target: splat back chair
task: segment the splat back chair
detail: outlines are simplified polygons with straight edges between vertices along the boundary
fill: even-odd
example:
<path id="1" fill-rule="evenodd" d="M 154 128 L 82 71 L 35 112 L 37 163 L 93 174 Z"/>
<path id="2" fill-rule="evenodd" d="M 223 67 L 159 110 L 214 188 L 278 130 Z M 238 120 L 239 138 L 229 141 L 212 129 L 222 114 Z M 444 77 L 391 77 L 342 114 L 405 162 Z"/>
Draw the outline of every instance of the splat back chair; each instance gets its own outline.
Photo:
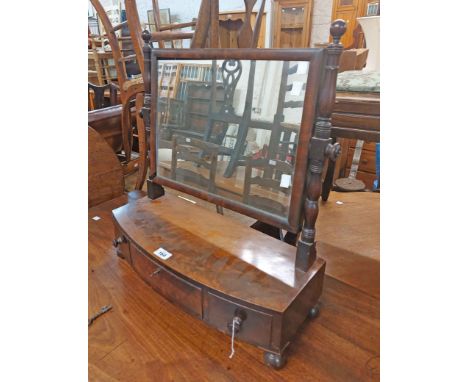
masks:
<path id="1" fill-rule="evenodd" d="M 284 161 L 263 159 L 254 159 L 248 158 L 245 173 L 243 201 L 247 204 L 252 205 L 264 210 L 270 211 L 279 215 L 286 215 L 288 209 L 287 203 L 274 200 L 270 197 L 264 197 L 263 193 L 273 192 L 273 195 L 283 193 L 285 201 L 290 194 L 289 182 L 287 187 L 281 187 L 281 176 L 284 175 L 292 176 L 293 172 L 293 166 L 289 163 Z M 257 185 L 261 192 L 252 190 L 252 185 Z M 252 177 L 253 170 L 261 173 L 253 176 Z"/>
<path id="2" fill-rule="evenodd" d="M 94 37 L 89 32 L 88 35 L 88 81 L 93 83 L 97 83 L 99 85 L 104 85 L 103 70 L 101 63 L 97 50 L 96 42 Z M 89 65 L 92 60 L 92 66 Z"/>
<path id="3" fill-rule="evenodd" d="M 238 166 L 246 164 L 243 154 L 245 149 L 248 130 L 251 126 L 259 129 L 270 130 L 271 132 L 267 153 L 267 159 L 272 160 L 285 160 L 291 150 L 296 148 L 299 129 L 299 125 L 285 123 L 285 109 L 295 109 L 304 107 L 304 101 L 300 100 L 287 100 L 290 95 L 294 84 L 287 79 L 298 71 L 298 64 L 291 66 L 289 61 L 283 62 L 276 112 L 272 123 L 264 122 L 252 121 L 251 116 L 248 110 L 249 115 L 245 115 L 245 121 L 239 127 L 235 145 L 227 168 L 225 174 L 226 177 L 231 177 Z M 250 74 L 245 108 L 250 110 L 252 106 L 252 101 L 254 73 Z M 301 90 L 305 90 L 305 82 Z M 269 174 L 272 169 L 267 169 Z M 294 132 L 294 139 L 291 138 Z M 255 72 L 255 65 L 253 69 Z"/>
<path id="4" fill-rule="evenodd" d="M 244 0 L 245 6 L 245 17 L 243 21 L 239 20 L 234 21 L 230 20 L 220 20 L 219 23 L 225 28 L 229 30 L 237 30 L 235 46 L 230 46 L 232 48 L 240 47 L 238 48 L 247 47 L 256 48 L 258 44 L 258 40 L 260 33 L 263 14 L 266 0 L 260 0 L 260 4 L 253 30 L 250 23 L 252 12 L 257 0 Z M 229 48 L 225 46 L 219 46 L 222 48 Z"/>
<path id="5" fill-rule="evenodd" d="M 281 82 L 276 112 L 272 128 L 267 156 L 268 160 L 286 160 L 290 152 L 296 149 L 299 130 L 299 124 L 288 123 L 284 122 L 285 116 L 286 109 L 302 109 L 304 106 L 304 101 L 300 100 L 286 100 L 292 97 L 293 82 L 289 80 L 291 76 L 297 73 L 298 69 L 298 64 L 291 66 L 289 62 L 284 62 L 282 67 Z M 304 91 L 306 85 L 304 82 L 300 91 Z M 294 139 L 291 138 L 294 132 Z M 295 160 L 292 157 L 291 161 Z"/>
<path id="6" fill-rule="evenodd" d="M 126 62 L 134 61 L 137 55 L 126 55 L 122 50 L 122 41 L 130 41 L 132 37 L 126 36 L 118 36 L 119 31 L 128 25 L 128 20 L 113 26 L 104 8 L 99 0 L 90 0 L 104 28 L 111 49 L 114 62 L 116 66 L 117 77 L 122 105 L 122 115 L 121 120 L 123 148 L 125 154 L 124 173 L 127 174 L 133 173 L 137 168 L 138 164 L 138 159 L 132 159 L 131 151 L 133 134 L 131 123 L 130 110 L 137 93 L 143 91 L 143 82 L 141 76 L 135 79 L 131 79 L 127 73 Z"/>
<path id="7" fill-rule="evenodd" d="M 179 32 L 182 28 L 193 27 L 197 25 L 196 21 L 194 21 L 183 23 L 173 23 L 164 25 L 161 23 L 159 3 L 158 0 L 152 0 L 153 12 L 153 20 L 156 32 L 171 31 L 175 32 Z M 181 41 L 178 39 L 170 39 L 169 41 L 171 49 L 176 47 L 176 41 Z M 166 48 L 166 41 L 160 40 L 156 43 L 158 43 L 159 48 Z"/>
<path id="8" fill-rule="evenodd" d="M 225 88 L 221 84 L 217 83 L 197 82 L 186 82 L 184 85 L 186 91 L 183 99 L 177 100 L 180 110 L 171 114 L 172 120 L 168 123 L 162 123 L 163 133 L 166 139 L 170 139 L 173 134 L 201 139 L 207 142 L 221 143 L 225 129 L 216 129 L 208 134 L 206 130 L 207 123 L 211 120 L 212 109 L 219 111 L 222 107 L 224 103 Z M 213 97 L 211 90 L 211 86 L 216 86 L 216 93 Z M 209 103 L 214 101 L 214 107 Z M 210 135 L 215 134 L 213 138 Z"/>
<path id="9" fill-rule="evenodd" d="M 353 40 L 351 44 L 345 48 L 341 57 L 340 62 L 339 72 L 351 70 L 362 70 L 365 66 L 369 52 L 366 48 L 366 43 L 364 34 L 360 23 L 358 23 L 353 32 Z"/>
<path id="10" fill-rule="evenodd" d="M 203 138 L 206 141 L 212 141 L 217 144 L 221 145 L 226 134 L 230 117 L 234 116 L 234 109 L 233 104 L 234 94 L 239 80 L 242 73 L 242 65 L 240 60 L 224 60 L 221 66 L 221 72 L 223 95 L 223 103 L 220 105 L 217 104 L 218 96 L 218 86 L 216 72 L 218 68 L 215 60 L 212 63 L 212 71 L 210 87 L 211 91 L 211 98 L 209 106 L 209 114 Z M 216 125 L 221 125 L 221 133 L 216 134 L 214 139 L 211 139 Z M 230 154 L 230 150 L 224 150 L 224 155 Z"/>
<path id="11" fill-rule="evenodd" d="M 216 185 L 215 181 L 217 165 L 217 159 L 219 147 L 195 138 L 190 138 L 174 135 L 172 139 L 172 150 L 171 173 L 171 178 L 175 180 L 182 178 L 186 181 L 194 183 L 206 189 L 210 192 L 216 192 Z M 189 163 L 198 169 L 203 168 L 208 170 L 209 175 L 207 178 L 198 171 L 194 171 L 187 168 L 182 168 L 178 167 L 179 161 Z M 199 154 L 203 152 L 203 156 Z"/>
<path id="12" fill-rule="evenodd" d="M 228 117 L 234 115 L 233 98 L 237 83 L 242 72 L 242 67 L 239 60 L 225 60 L 218 68 L 218 64 L 215 59 L 211 65 L 209 81 L 192 81 L 184 83 L 184 98 L 179 101 L 183 103 L 181 110 L 179 119 L 180 123 L 172 124 L 163 124 L 164 134 L 170 137 L 173 133 L 190 137 L 193 137 L 221 145 L 225 136 L 229 121 L 233 119 Z M 218 81 L 221 77 L 222 82 Z"/>
<path id="13" fill-rule="evenodd" d="M 224 103 L 220 111 L 216 106 L 216 99 L 217 93 L 215 84 L 217 76 L 215 72 L 217 69 L 214 61 L 212 66 L 211 87 L 212 90 L 209 116 L 204 136 L 204 141 L 210 141 L 212 136 L 214 126 L 217 124 L 223 124 L 222 134 L 218 134 L 214 142 L 221 144 L 225 136 L 227 128 L 227 124 L 226 117 L 235 114 L 232 105 L 235 90 L 242 71 L 242 67 L 239 60 L 225 60 L 222 65 L 222 76 L 225 92 L 224 99 Z M 244 0 L 246 13 L 244 21 L 240 27 L 237 34 L 237 46 L 240 48 L 257 48 L 265 4 L 265 0 L 261 0 L 260 6 L 253 30 L 250 22 L 251 14 L 254 6 L 258 0 Z M 253 60 L 250 70 L 252 78 L 252 83 L 247 91 L 247 95 L 246 104 L 244 110 L 251 109 L 253 90 L 253 78 L 255 70 L 255 63 Z M 210 21 L 211 24 L 216 23 L 210 39 L 214 40 L 213 33 L 218 36 L 219 20 L 219 12 L 213 12 Z M 242 119 L 244 125 L 246 120 L 250 118 L 250 111 L 245 111 Z M 232 155 L 233 151 L 228 149 L 224 149 L 223 155 Z M 219 47 L 219 37 L 216 37 L 216 41 L 210 47 Z M 203 12 L 202 11 L 203 4 L 199 11 Z M 212 0 L 215 4 L 217 1 Z"/>
<path id="14" fill-rule="evenodd" d="M 136 61 L 138 64 L 140 72 L 144 72 L 144 67 L 141 38 L 141 27 L 135 2 L 134 0 L 125 0 L 127 20 L 115 26 L 112 25 L 108 16 L 99 0 L 90 0 L 96 11 L 104 27 L 112 52 L 114 61 L 116 65 L 117 76 L 122 104 L 122 132 L 123 148 L 126 160 L 124 168 L 125 174 L 129 174 L 138 169 L 138 174 L 135 189 L 141 189 L 145 178 L 147 164 L 146 153 L 146 133 L 144 129 L 144 124 L 141 119 L 139 111 L 143 104 L 143 94 L 144 86 L 142 77 L 130 78 L 127 72 L 126 63 Z M 144 154 L 134 160 L 132 156 L 133 134 L 130 112 L 133 102 L 135 102 L 137 110 L 137 131 L 139 152 Z M 168 31 L 152 33 L 152 41 L 160 41 L 169 40 L 177 38 L 193 38 L 193 32 L 180 32 L 176 33 Z M 126 55 L 121 46 L 123 41 L 133 43 L 133 49 L 136 54 Z M 131 36 L 116 36 L 124 27 L 128 27 Z"/>
<path id="15" fill-rule="evenodd" d="M 160 48 L 165 48 L 165 41 L 170 41 L 173 47 L 173 41 L 178 40 L 191 39 L 191 48 L 209 47 L 214 48 L 219 47 L 219 4 L 218 0 L 202 0 L 197 21 L 193 32 L 176 31 L 178 29 L 194 25 L 194 22 L 172 24 L 163 26 L 160 22 L 158 0 L 153 0 L 153 13 L 156 32 L 142 31 L 135 0 L 126 0 L 125 2 L 128 24 L 138 63 L 142 72 L 144 67 L 143 50 L 143 42 L 142 37 L 145 32 L 151 43 L 157 42 Z M 253 31 L 250 22 L 245 22 L 239 30 L 239 47 L 256 47 L 258 43 L 263 13 L 266 0 L 262 0 Z M 147 165 L 147 159 L 146 155 L 140 155 L 140 160 L 138 166 L 137 188 L 141 189 L 145 178 Z M 147 145 L 147 133 L 137 125 L 139 141 L 139 149 L 144 149 Z M 250 20 L 250 15 L 257 0 L 245 0 L 246 12 L 246 20 Z M 212 98 L 216 99 L 216 86 L 212 86 Z M 141 96 L 138 100 L 137 110 L 140 110 L 143 100 Z M 123 128 L 123 134 L 125 135 L 127 129 Z M 206 130 L 211 131 L 213 126 L 211 126 Z M 206 138 L 207 132 L 205 134 L 205 141 L 209 140 Z M 139 93 L 142 88 L 138 88 Z M 127 146 L 131 147 L 131 142 Z M 213 101 L 210 107 L 213 107 Z"/>
<path id="16" fill-rule="evenodd" d="M 218 32 L 219 24 L 219 5 L 217 0 L 203 0 L 200 7 L 197 28 L 193 36 L 191 48 L 204 47 L 209 47 L 214 48 L 219 46 L 219 36 Z M 203 140 L 207 141 L 211 141 L 214 125 L 224 124 L 223 134 L 216 134 L 214 141 L 220 144 L 224 136 L 227 126 L 225 121 L 217 119 L 216 117 L 224 114 L 225 110 L 219 114 L 218 96 L 219 98 L 219 87 L 216 82 L 217 74 L 218 69 L 213 61 L 211 79 L 211 84 L 206 84 L 207 88 L 211 88 L 211 99 L 208 122 L 205 130 L 203 134 Z M 238 31 L 237 38 L 237 43 L 240 48 L 254 48 L 257 46 L 261 27 L 263 13 L 265 5 L 265 0 L 261 0 L 259 12 L 253 30 L 250 22 L 244 22 Z M 223 108 L 225 109 L 232 105 L 232 99 L 238 78 L 241 74 L 236 67 L 234 72 L 230 72 L 226 61 L 223 65 L 223 80 L 225 92 L 225 98 Z M 160 26 L 158 1 L 153 0 L 153 9 L 158 11 L 153 11 L 155 25 L 157 30 L 168 30 L 169 26 L 164 27 Z M 245 0 L 246 15 L 245 20 L 249 20 L 254 6 L 257 0 Z M 183 129 L 188 136 L 192 130 L 187 124 L 191 120 L 187 120 Z M 170 25 L 178 28 L 187 26 L 191 23 Z M 190 114 L 190 105 L 187 104 L 186 113 Z M 164 47 L 163 42 L 160 42 L 160 47 Z M 224 154 L 230 154 L 229 150 Z M 190 102 L 190 98 L 186 101 Z"/>
<path id="17" fill-rule="evenodd" d="M 206 46 L 212 46 L 206 41 L 208 38 L 204 31 L 204 27 L 200 30 L 201 23 L 208 21 L 207 26 L 216 25 L 211 19 L 212 15 L 217 15 L 217 6 L 216 1 L 208 0 L 203 0 L 200 9 L 200 13 L 201 19 L 196 22 L 180 23 L 165 25 L 161 25 L 159 13 L 159 5 L 157 0 L 152 0 L 154 21 L 156 31 L 151 33 L 147 31 L 142 31 L 140 20 L 135 0 L 126 0 L 125 3 L 128 23 L 137 61 L 142 72 L 144 69 L 143 46 L 142 36 L 144 33 L 148 36 L 151 43 L 157 43 L 160 48 L 166 48 L 165 42 L 169 41 L 172 47 L 174 45 L 174 41 L 191 40 L 191 47 L 194 48 Z M 138 172 L 136 188 L 141 189 L 145 179 L 148 160 L 147 155 L 140 155 L 138 167 Z M 147 132 L 142 124 L 137 123 L 139 152 L 142 153 L 147 153 Z M 137 97 L 137 110 L 141 110 L 143 102 L 142 94 Z M 182 31 L 179 29 L 196 26 L 194 31 Z M 213 36 L 216 32 L 212 27 L 210 32 Z M 141 88 L 138 88 L 138 92 L 141 93 Z"/>
<path id="18" fill-rule="evenodd" d="M 198 17 L 198 30 L 192 41 L 191 47 L 210 47 L 215 48 L 220 47 L 219 34 L 219 0 L 202 0 Z M 262 17 L 266 0 L 261 0 L 259 11 L 253 29 L 250 23 L 251 14 L 254 6 L 258 0 L 244 0 L 246 12 L 245 22 L 239 28 L 237 36 L 237 43 L 239 48 L 257 47 L 259 37 L 261 28 Z"/>

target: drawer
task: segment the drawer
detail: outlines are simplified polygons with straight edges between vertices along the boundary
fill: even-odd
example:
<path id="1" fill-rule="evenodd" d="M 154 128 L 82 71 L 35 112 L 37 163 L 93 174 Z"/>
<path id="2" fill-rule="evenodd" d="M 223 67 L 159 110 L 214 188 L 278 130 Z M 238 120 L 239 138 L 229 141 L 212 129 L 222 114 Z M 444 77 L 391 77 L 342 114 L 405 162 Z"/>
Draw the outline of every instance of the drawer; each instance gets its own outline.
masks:
<path id="1" fill-rule="evenodd" d="M 380 116 L 375 116 L 360 114 L 346 114 L 334 112 L 332 115 L 332 122 L 331 120 L 333 126 L 342 127 L 354 128 L 358 129 L 376 131 L 380 131 Z"/>
<path id="2" fill-rule="evenodd" d="M 232 324 L 233 318 L 240 311 L 244 318 L 239 331 L 236 335 L 236 338 L 267 348 L 269 347 L 271 338 L 272 315 L 250 308 L 248 308 L 206 291 L 204 301 L 204 320 L 209 324 L 226 333 L 231 333 L 227 325 Z"/>
<path id="3" fill-rule="evenodd" d="M 171 272 L 159 266 L 134 246 L 130 245 L 133 266 L 136 271 L 151 287 L 170 301 L 180 306 L 189 313 L 201 318 L 202 316 L 202 292 L 201 288 L 183 279 Z"/>

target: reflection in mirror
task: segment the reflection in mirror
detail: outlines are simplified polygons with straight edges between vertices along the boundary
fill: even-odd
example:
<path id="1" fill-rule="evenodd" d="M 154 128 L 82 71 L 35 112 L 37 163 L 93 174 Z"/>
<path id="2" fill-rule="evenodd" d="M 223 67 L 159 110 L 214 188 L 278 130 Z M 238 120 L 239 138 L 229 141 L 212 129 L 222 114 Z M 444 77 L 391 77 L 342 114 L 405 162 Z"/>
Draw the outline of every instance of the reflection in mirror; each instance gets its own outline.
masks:
<path id="1" fill-rule="evenodd" d="M 158 77 L 157 124 L 158 146 L 158 175 L 196 189 L 227 198 L 282 217 L 288 216 L 297 145 L 300 128 L 308 69 L 308 62 L 228 60 L 158 60 Z"/>

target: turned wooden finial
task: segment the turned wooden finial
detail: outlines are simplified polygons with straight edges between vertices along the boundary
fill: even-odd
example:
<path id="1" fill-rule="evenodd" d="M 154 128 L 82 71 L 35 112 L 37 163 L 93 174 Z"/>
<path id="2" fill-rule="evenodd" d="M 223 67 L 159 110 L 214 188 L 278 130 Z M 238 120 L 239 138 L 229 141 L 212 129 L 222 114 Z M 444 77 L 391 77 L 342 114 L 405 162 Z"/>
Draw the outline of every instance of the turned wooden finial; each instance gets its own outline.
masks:
<path id="1" fill-rule="evenodd" d="M 330 34 L 332 35 L 333 43 L 334 44 L 339 44 L 340 42 L 341 37 L 343 36 L 347 29 L 345 20 L 340 19 L 338 19 L 332 22 L 330 29 Z"/>
<path id="2" fill-rule="evenodd" d="M 142 38 L 145 42 L 145 44 L 149 44 L 151 39 L 151 34 L 148 30 L 144 30 L 142 33 Z"/>

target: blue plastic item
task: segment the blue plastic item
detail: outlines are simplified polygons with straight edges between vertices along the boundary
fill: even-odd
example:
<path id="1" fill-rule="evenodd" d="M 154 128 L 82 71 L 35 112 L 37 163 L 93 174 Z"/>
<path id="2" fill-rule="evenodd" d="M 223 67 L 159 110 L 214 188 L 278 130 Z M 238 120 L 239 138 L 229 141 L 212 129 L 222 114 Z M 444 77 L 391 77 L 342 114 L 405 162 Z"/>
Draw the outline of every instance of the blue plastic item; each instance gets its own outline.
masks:
<path id="1" fill-rule="evenodd" d="M 380 190 L 380 143 L 376 143 L 376 171 L 377 179 L 374 180 L 373 189 L 375 191 Z"/>

